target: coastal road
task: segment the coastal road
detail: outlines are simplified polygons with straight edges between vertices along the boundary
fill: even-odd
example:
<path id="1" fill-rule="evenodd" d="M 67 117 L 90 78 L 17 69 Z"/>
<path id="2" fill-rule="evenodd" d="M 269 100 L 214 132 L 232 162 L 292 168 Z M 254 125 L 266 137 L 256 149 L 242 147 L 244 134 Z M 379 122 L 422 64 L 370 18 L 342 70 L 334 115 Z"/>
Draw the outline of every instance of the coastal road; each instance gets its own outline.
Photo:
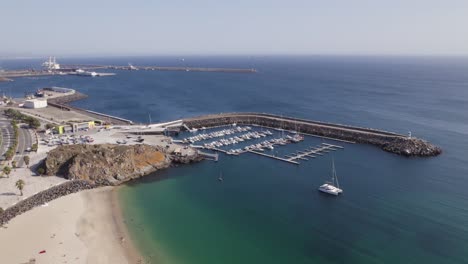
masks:
<path id="1" fill-rule="evenodd" d="M 18 133 L 19 134 L 17 152 L 14 159 L 16 162 L 18 167 L 24 166 L 23 165 L 24 161 L 23 160 L 23 156 L 28 154 L 29 153 L 25 150 L 33 145 L 32 144 L 32 137 L 30 129 L 28 129 L 28 126 L 24 124 L 20 124 L 19 126 Z"/>

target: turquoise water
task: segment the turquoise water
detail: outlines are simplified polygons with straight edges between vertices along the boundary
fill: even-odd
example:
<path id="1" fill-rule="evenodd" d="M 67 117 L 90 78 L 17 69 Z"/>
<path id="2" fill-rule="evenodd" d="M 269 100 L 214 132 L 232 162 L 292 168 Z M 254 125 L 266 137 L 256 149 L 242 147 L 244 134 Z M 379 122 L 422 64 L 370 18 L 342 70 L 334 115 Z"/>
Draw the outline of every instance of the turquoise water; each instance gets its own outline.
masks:
<path id="1" fill-rule="evenodd" d="M 121 188 L 120 196 L 131 234 L 145 255 L 160 263 L 466 263 L 468 259 L 468 178 L 468 58 L 382 57 L 196 57 L 184 58 L 188 66 L 256 67 L 259 74 L 231 74 L 219 73 L 119 71 L 114 78 L 49 77 L 34 79 L 21 79 L 11 83 L 0 83 L 0 90 L 20 95 L 31 87 L 54 85 L 75 88 L 91 96 L 75 105 L 143 122 L 151 115 L 154 121 L 165 121 L 208 113 L 235 111 L 258 111 L 383 129 L 422 137 L 442 147 L 444 153 L 439 157 L 423 159 L 394 156 L 372 146 L 329 142 L 346 147 L 333 155 L 344 194 L 340 197 L 329 197 L 318 192 L 316 188 L 329 177 L 332 154 L 302 163 L 298 166 L 248 154 L 237 157 L 222 156 L 218 163 L 208 161 L 161 171 Z M 168 57 L 155 58 L 113 58 L 76 61 L 94 63 L 145 64 L 178 65 L 179 59 Z M 275 149 L 281 155 L 322 143 L 320 139 L 307 137 L 304 142 Z M 216 180 L 222 170 L 224 182 Z M 5 61 L 3 67 L 18 63 Z"/>
<path id="2" fill-rule="evenodd" d="M 137 230 L 131 223 L 130 227 L 138 240 L 148 235 L 154 244 L 143 246 L 146 255 L 165 253 L 162 263 L 385 263 L 393 262 L 410 263 L 461 263 L 467 260 L 466 213 L 467 200 L 459 198 L 465 193 L 444 193 L 454 187 L 430 176 L 442 172 L 445 168 L 431 167 L 426 160 L 407 159 L 388 154 L 372 147 L 346 144 L 339 144 L 345 146 L 345 150 L 334 153 L 341 184 L 346 192 L 342 197 L 334 198 L 319 193 L 316 188 L 329 177 L 331 154 L 296 166 L 248 154 L 237 157 L 224 157 L 219 163 L 205 162 L 191 166 L 184 166 L 160 172 L 136 184 L 129 185 L 121 190 L 128 217 L 138 215 L 145 230 Z M 286 147 L 291 151 L 322 143 L 316 139 L 307 138 L 306 142 Z M 221 169 L 224 176 L 224 183 L 216 181 Z"/>

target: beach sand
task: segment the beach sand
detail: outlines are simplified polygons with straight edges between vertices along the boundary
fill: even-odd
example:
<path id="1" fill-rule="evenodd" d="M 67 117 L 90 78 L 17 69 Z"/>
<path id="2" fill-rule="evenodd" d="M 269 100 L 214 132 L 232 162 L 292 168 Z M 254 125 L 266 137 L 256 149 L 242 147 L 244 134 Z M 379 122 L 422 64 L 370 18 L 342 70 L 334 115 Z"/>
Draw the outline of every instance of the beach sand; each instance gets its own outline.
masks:
<path id="1" fill-rule="evenodd" d="M 4 227 L 0 229 L 0 263 L 27 263 L 34 259 L 36 263 L 48 264 L 53 263 L 139 263 L 139 255 L 131 243 L 124 226 L 116 197 L 115 189 L 111 187 L 105 187 L 72 194 L 53 201 L 46 206 L 37 207 L 13 219 Z M 39 254 L 43 249 L 45 253 Z"/>

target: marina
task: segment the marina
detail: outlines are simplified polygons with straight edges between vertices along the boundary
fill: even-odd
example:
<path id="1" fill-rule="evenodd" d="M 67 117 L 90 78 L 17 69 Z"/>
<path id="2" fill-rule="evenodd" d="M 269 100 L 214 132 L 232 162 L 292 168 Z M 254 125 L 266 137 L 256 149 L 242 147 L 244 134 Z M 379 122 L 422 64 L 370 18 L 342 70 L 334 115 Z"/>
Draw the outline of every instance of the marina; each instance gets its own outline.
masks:
<path id="1" fill-rule="evenodd" d="M 279 154 L 280 147 L 304 141 L 305 137 L 294 131 L 274 130 L 275 132 L 254 126 L 237 126 L 237 123 L 230 126 L 224 127 L 209 128 L 203 127 L 201 133 L 181 139 L 174 139 L 173 142 L 187 144 L 191 147 L 198 149 L 202 149 L 211 151 L 215 153 L 224 153 L 222 154 L 237 156 L 245 153 L 249 153 L 297 165 L 302 161 L 308 161 L 315 158 L 340 149 L 344 149 L 344 147 L 323 142 L 317 146 L 312 146 L 283 155 Z M 195 132 L 187 127 L 187 131 Z M 209 139 L 217 139 L 212 141 Z"/>

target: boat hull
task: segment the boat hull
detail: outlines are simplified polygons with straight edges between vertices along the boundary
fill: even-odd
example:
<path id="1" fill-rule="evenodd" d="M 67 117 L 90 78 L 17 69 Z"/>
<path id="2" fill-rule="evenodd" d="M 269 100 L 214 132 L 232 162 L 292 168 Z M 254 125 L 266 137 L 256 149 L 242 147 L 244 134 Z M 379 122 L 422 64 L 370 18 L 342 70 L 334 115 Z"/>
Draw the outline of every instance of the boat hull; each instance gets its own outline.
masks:
<path id="1" fill-rule="evenodd" d="M 319 187 L 319 191 L 336 196 L 337 196 L 343 192 L 343 190 L 332 185 L 328 184 L 323 184 L 323 185 Z"/>

